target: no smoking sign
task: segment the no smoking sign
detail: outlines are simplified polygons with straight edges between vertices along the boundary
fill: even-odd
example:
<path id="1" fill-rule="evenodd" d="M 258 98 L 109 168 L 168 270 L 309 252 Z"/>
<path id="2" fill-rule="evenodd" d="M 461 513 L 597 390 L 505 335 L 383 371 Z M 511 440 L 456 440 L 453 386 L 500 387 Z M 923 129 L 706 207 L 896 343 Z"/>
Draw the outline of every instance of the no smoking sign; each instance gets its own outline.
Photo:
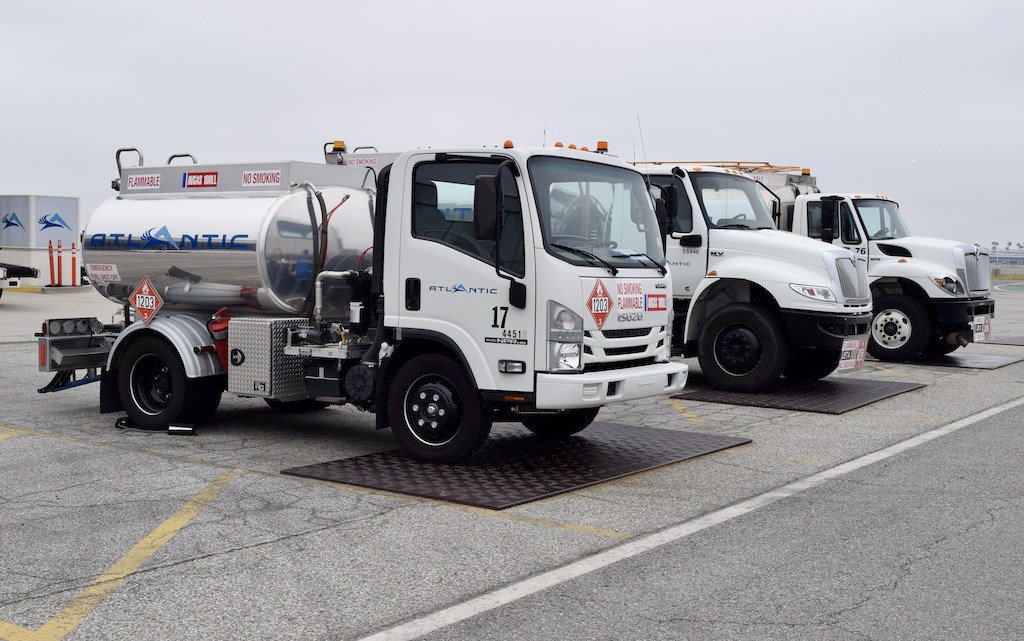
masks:
<path id="1" fill-rule="evenodd" d="M 129 300 L 139 317 L 147 324 L 163 304 L 163 300 L 147 277 L 145 277 L 135 291 L 130 295 Z"/>

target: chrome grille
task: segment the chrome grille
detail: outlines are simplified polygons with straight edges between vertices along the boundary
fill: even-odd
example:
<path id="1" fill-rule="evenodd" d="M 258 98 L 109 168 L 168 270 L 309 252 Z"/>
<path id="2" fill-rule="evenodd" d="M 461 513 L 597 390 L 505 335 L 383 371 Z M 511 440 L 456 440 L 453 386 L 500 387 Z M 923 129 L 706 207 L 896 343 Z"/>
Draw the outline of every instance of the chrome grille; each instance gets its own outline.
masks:
<path id="1" fill-rule="evenodd" d="M 965 278 L 969 291 L 973 292 L 978 291 L 988 291 L 990 288 L 990 274 L 989 255 L 986 254 L 980 253 L 969 253 L 965 255 L 966 277 Z"/>
<path id="2" fill-rule="evenodd" d="M 869 289 L 866 262 L 848 258 L 837 258 L 836 264 L 843 296 L 846 300 L 867 299 L 869 295 Z"/>

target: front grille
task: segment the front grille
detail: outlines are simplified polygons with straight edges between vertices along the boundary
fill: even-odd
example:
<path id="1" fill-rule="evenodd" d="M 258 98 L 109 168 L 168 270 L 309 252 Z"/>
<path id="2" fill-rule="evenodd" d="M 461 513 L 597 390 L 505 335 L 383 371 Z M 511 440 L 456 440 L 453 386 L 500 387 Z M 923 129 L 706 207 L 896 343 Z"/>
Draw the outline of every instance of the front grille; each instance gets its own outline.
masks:
<path id="1" fill-rule="evenodd" d="M 970 253 L 965 255 L 966 271 L 966 279 L 968 290 L 972 292 L 979 291 L 986 291 L 990 289 L 990 274 L 989 255 L 980 253 Z"/>
<path id="2" fill-rule="evenodd" d="M 866 262 L 848 258 L 837 258 L 836 264 L 843 296 L 848 300 L 855 299 L 867 299 L 869 295 L 869 289 Z"/>
<path id="3" fill-rule="evenodd" d="M 611 339 L 630 338 L 648 336 L 653 328 L 647 327 L 649 328 L 635 328 L 627 329 L 603 330 L 602 333 L 605 338 Z"/>
<path id="4" fill-rule="evenodd" d="M 605 348 L 605 354 L 608 356 L 618 356 L 632 354 L 643 354 L 647 349 L 647 345 L 645 344 L 635 346 L 612 348 L 614 347 Z"/>
<path id="5" fill-rule="evenodd" d="M 647 358 L 625 361 L 619 361 L 599 363 L 587 363 L 584 367 L 584 372 L 609 371 L 649 365 L 657 362 L 653 356 Z"/>

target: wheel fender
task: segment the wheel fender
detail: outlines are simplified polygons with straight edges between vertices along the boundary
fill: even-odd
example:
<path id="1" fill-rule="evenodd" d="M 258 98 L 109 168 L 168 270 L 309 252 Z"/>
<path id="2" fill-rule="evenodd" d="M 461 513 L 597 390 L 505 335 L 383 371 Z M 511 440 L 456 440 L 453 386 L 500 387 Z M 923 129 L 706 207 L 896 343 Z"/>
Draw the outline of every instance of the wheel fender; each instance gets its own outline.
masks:
<path id="1" fill-rule="evenodd" d="M 712 279 L 706 278 L 697 287 L 690 302 L 684 330 L 684 344 L 698 340 L 701 329 L 708 317 L 720 307 L 731 303 L 748 302 L 757 299 L 769 304 L 774 313 L 779 309 L 778 302 L 772 294 L 756 283 L 745 279 L 719 278 Z"/>
<path id="2" fill-rule="evenodd" d="M 111 348 L 106 370 L 113 371 L 119 367 L 123 348 L 142 336 L 156 334 L 160 335 L 170 343 L 178 354 L 184 367 L 186 377 L 191 379 L 217 375 L 226 373 L 214 347 L 213 338 L 208 329 L 204 320 L 198 317 L 180 314 L 172 316 L 157 316 L 147 324 L 136 322 L 121 332 Z"/>

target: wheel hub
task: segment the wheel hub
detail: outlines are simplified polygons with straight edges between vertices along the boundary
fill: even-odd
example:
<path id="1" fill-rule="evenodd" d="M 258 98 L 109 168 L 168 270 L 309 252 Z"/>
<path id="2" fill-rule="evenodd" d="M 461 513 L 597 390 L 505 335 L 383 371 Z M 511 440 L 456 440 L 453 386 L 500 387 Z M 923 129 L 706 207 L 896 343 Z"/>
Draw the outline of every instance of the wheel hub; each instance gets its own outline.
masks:
<path id="1" fill-rule="evenodd" d="M 895 309 L 887 309 L 877 315 L 872 325 L 872 334 L 876 343 L 887 349 L 895 349 L 906 343 L 913 331 L 913 327 L 908 316 L 899 310 Z"/>
<path id="2" fill-rule="evenodd" d="M 443 445 L 454 437 L 458 430 L 458 405 L 451 390 L 446 386 L 438 382 L 428 382 L 413 389 L 408 396 L 405 406 L 407 422 L 412 432 L 420 441 L 433 446 Z"/>
<path id="3" fill-rule="evenodd" d="M 744 375 L 753 370 L 761 360 L 762 351 L 760 342 L 756 333 L 749 328 L 740 326 L 733 326 L 727 328 L 720 334 L 715 352 L 717 360 L 722 369 L 733 375 Z"/>

